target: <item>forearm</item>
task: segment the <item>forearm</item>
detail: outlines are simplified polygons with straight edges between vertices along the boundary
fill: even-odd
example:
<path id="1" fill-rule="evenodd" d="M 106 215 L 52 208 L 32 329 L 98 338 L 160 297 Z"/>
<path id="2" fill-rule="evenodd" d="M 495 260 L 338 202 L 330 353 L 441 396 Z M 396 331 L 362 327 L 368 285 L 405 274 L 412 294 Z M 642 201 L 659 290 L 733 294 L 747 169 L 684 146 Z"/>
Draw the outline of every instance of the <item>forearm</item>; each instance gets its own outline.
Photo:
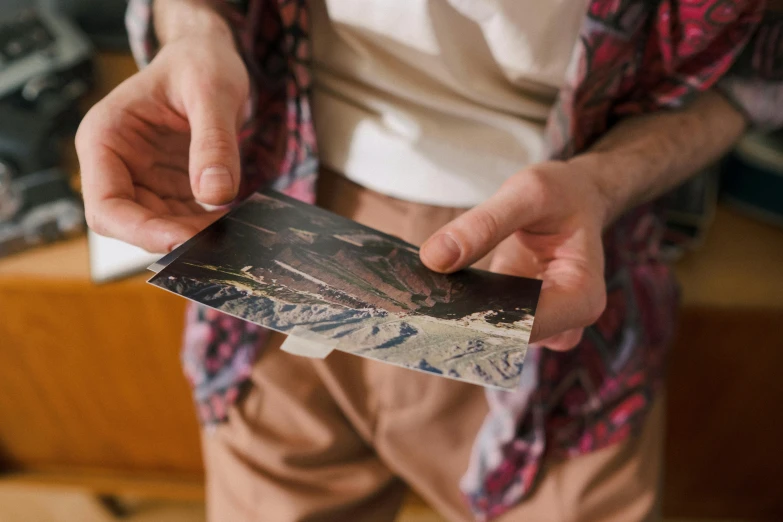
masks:
<path id="1" fill-rule="evenodd" d="M 702 94 L 684 110 L 657 113 L 628 119 L 619 123 L 586 152 L 573 158 L 570 163 L 581 171 L 591 173 L 606 205 L 604 223 L 608 224 L 628 209 L 657 197 L 679 184 L 723 155 L 741 135 L 746 126 L 745 118 L 718 93 L 709 91 Z"/>
<path id="2" fill-rule="evenodd" d="M 153 16 L 156 35 L 162 45 L 185 36 L 207 37 L 219 40 L 224 39 L 233 46 L 233 38 L 231 29 L 226 21 L 218 11 L 213 0 L 154 0 L 153 7 Z"/>

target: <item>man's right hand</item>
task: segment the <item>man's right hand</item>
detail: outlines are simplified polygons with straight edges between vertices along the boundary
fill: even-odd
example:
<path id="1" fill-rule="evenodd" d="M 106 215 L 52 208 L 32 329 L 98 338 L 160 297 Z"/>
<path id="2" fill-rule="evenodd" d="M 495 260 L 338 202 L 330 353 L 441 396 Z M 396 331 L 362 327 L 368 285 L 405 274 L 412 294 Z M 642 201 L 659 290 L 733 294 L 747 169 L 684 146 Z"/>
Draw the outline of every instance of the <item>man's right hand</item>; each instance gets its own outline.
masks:
<path id="1" fill-rule="evenodd" d="M 166 43 L 150 65 L 124 82 L 91 109 L 82 122 L 76 136 L 76 146 L 81 168 L 82 184 L 87 221 L 91 228 L 100 234 L 116 238 L 157 253 L 165 253 L 187 240 L 218 217 L 221 211 L 206 211 L 199 203 L 214 205 L 226 204 L 236 197 L 240 179 L 240 165 L 237 134 L 249 88 L 248 74 L 229 33 L 225 32 L 208 38 L 203 35 L 184 36 Z"/>

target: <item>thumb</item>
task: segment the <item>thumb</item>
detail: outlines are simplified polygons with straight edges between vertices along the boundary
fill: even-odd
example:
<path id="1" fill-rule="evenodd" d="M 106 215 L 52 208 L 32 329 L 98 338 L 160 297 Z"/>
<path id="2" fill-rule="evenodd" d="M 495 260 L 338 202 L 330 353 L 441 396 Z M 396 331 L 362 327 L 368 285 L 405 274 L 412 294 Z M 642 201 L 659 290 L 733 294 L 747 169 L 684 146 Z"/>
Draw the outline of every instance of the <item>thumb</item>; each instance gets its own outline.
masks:
<path id="1" fill-rule="evenodd" d="M 213 205 L 227 204 L 235 198 L 238 192 L 240 177 L 240 168 L 239 149 L 237 139 L 237 104 L 226 95 L 198 100 L 194 107 L 188 111 L 191 133 L 189 168 L 191 187 L 196 200 L 202 203 Z"/>
<path id="2" fill-rule="evenodd" d="M 508 182 L 503 188 L 485 202 L 471 209 L 440 229 L 421 246 L 420 253 L 421 260 L 428 268 L 440 272 L 450 273 L 470 265 L 483 257 L 502 241 L 526 224 L 537 215 L 538 205 L 530 191 L 516 191 L 514 185 Z"/>

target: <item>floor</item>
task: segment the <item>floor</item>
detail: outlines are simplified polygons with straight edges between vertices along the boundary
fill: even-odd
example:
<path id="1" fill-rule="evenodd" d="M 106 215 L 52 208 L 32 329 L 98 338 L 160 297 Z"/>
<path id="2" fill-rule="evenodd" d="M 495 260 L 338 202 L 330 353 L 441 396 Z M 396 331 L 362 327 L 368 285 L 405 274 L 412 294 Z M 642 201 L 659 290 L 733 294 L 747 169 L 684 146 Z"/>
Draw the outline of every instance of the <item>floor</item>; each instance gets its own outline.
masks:
<path id="1" fill-rule="evenodd" d="M 95 497 L 73 490 L 15 485 L 0 485 L 0 522 L 196 522 L 205 522 L 203 506 L 201 502 L 143 501 L 128 499 L 121 504 L 103 501 Z M 413 499 L 405 505 L 398 519 L 401 522 L 442 522 L 443 520 L 417 499 Z"/>
<path id="2" fill-rule="evenodd" d="M 120 503 L 96 498 L 79 491 L 60 488 L 44 488 L 39 486 L 9 485 L 0 484 L 0 522 L 205 522 L 203 504 L 196 502 L 150 501 L 127 499 Z M 398 518 L 398 522 L 444 522 L 442 518 L 435 514 L 419 500 L 413 497 L 406 504 Z M 743 522 L 736 520 L 727 520 L 667 519 L 663 522 Z"/>

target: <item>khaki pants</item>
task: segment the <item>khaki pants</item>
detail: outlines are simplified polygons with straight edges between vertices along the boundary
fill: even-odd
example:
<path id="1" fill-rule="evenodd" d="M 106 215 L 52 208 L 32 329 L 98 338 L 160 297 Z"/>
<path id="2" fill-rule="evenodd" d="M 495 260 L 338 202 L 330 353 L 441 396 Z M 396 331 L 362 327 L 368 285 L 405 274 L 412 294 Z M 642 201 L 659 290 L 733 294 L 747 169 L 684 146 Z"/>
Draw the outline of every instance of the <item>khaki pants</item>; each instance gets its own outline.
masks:
<path id="1" fill-rule="evenodd" d="M 482 388 L 333 351 L 324 361 L 297 357 L 277 349 L 285 336 L 275 334 L 254 367 L 252 390 L 230 413 L 229 422 L 202 435 L 207 479 L 208 519 L 213 522 L 334 521 L 393 521 L 408 485 L 448 520 L 471 520 L 457 485 L 467 466 L 472 444 L 488 409 Z M 657 519 L 663 418 L 662 402 L 659 398 L 641 436 L 585 456 L 546 463 L 543 479 L 534 494 L 498 520 L 531 521 L 640 521 Z M 334 174 L 324 173 L 319 185 L 319 205 L 417 244 L 459 214 L 460 210 L 407 203 L 366 190 Z"/>

